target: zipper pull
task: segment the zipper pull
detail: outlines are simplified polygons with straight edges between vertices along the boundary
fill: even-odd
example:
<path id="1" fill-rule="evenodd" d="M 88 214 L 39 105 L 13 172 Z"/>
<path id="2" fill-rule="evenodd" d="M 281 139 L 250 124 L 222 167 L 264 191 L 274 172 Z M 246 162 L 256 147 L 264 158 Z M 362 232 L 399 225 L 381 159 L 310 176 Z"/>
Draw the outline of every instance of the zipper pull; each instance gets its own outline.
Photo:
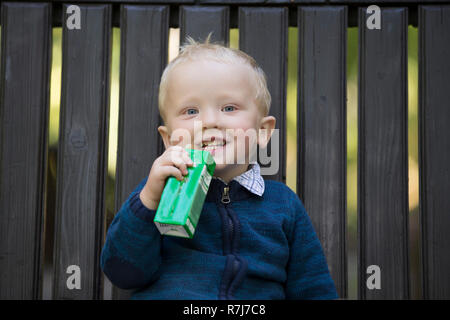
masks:
<path id="1" fill-rule="evenodd" d="M 229 187 L 224 187 L 224 193 L 223 191 L 221 202 L 224 203 L 230 203 L 231 199 L 230 201 L 229 192 Z"/>

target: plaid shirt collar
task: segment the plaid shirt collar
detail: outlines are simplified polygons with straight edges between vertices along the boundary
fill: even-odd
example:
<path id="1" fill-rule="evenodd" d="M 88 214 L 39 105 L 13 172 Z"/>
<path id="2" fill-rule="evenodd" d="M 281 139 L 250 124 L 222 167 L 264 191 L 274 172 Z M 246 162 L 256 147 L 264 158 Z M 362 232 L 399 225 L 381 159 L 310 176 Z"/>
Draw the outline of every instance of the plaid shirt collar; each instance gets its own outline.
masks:
<path id="1" fill-rule="evenodd" d="M 250 169 L 240 175 L 232 179 L 235 180 L 241 185 L 247 189 L 251 192 L 257 195 L 262 196 L 264 192 L 265 187 L 264 180 L 260 173 L 260 165 L 256 162 L 250 165 Z M 212 177 L 218 179 L 224 181 L 218 177 Z"/>

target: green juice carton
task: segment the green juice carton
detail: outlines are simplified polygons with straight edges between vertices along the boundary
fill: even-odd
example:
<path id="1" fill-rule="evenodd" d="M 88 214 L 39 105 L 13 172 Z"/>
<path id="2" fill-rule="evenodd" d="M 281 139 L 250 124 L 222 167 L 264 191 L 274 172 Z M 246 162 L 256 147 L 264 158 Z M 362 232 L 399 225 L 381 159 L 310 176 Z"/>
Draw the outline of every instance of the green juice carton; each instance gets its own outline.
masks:
<path id="1" fill-rule="evenodd" d="M 192 167 L 187 167 L 188 173 L 181 182 L 171 175 L 167 180 L 155 215 L 154 222 L 162 235 L 169 235 L 186 238 L 192 238 L 199 219 L 206 196 L 215 168 L 216 164 L 211 154 L 207 151 L 190 149 L 186 149 L 190 155 L 190 157 L 194 163 Z"/>

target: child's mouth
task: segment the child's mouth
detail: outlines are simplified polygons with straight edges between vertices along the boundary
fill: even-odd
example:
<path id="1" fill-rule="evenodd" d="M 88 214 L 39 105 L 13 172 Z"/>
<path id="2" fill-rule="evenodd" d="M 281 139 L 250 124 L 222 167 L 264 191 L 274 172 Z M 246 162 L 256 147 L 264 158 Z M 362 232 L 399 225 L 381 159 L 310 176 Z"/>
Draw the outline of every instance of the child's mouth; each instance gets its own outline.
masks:
<path id="1" fill-rule="evenodd" d="M 208 151 L 209 152 L 213 155 L 217 152 L 223 150 L 226 144 L 226 141 L 214 141 L 216 140 L 208 142 L 203 142 L 202 145 L 202 150 Z"/>

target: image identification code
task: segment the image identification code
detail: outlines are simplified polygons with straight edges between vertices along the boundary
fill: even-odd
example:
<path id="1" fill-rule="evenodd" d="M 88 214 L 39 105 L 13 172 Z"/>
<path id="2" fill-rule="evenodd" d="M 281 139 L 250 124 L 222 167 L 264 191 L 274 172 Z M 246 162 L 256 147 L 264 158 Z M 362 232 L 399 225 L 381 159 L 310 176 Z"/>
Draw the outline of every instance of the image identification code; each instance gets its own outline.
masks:
<path id="1" fill-rule="evenodd" d="M 185 306 L 183 312 L 184 315 L 208 315 L 212 318 L 216 316 L 216 314 L 223 314 L 239 316 L 241 317 L 247 315 L 264 315 L 266 312 L 265 305 L 257 305 L 259 304 L 251 305 L 247 304 L 243 305 L 237 304 L 231 304 L 226 307 L 227 308 L 215 306 L 195 306 L 191 303 L 190 306 Z"/>

